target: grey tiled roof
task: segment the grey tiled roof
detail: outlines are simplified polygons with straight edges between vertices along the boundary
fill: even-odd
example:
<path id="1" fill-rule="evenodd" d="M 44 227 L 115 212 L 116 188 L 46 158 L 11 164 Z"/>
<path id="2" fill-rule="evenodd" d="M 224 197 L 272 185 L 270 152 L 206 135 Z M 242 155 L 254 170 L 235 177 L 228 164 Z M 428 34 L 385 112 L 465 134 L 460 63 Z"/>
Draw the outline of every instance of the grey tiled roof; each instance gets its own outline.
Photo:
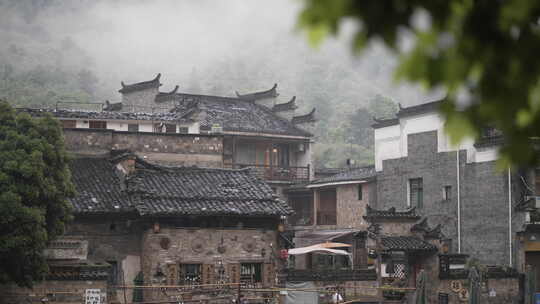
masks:
<path id="1" fill-rule="evenodd" d="M 235 98 L 203 95 L 183 94 L 176 94 L 177 98 L 176 101 L 177 105 L 175 110 L 184 113 L 200 113 L 197 118 L 192 118 L 200 122 L 201 129 L 209 129 L 215 124 L 220 125 L 224 131 L 241 132 L 248 132 L 300 136 L 312 136 L 311 134 L 297 127 L 291 122 L 276 115 L 271 109 L 253 102 Z"/>
<path id="2" fill-rule="evenodd" d="M 437 251 L 437 247 L 431 244 L 416 237 L 412 236 L 382 236 L 381 241 L 382 249 L 388 251 Z"/>
<path id="3" fill-rule="evenodd" d="M 70 199 L 76 213 L 104 213 L 134 211 L 129 197 L 122 190 L 121 181 L 115 171 L 114 165 L 105 158 L 76 158 L 70 164 L 72 176 L 72 180 L 75 186 L 77 193 L 75 197 Z"/>
<path id="4" fill-rule="evenodd" d="M 373 118 L 373 119 L 375 122 L 371 125 L 374 129 L 386 127 L 399 124 L 399 119 L 397 118 L 381 119 Z"/>
<path id="5" fill-rule="evenodd" d="M 363 167 L 351 169 L 347 169 L 334 175 L 316 180 L 311 184 L 324 184 L 328 183 L 349 181 L 364 180 L 369 180 L 375 178 L 376 174 L 375 167 L 373 166 L 367 166 Z"/>
<path id="6" fill-rule="evenodd" d="M 163 167 L 149 164 L 137 158 L 137 171 L 128 177 L 124 183 L 117 174 L 114 162 L 120 159 L 121 155 L 112 159 L 102 158 L 80 158 L 74 159 L 71 165 L 73 180 L 78 194 L 70 200 L 74 208 L 75 213 L 82 214 L 126 212 L 157 216 L 166 215 L 225 215 L 248 216 L 280 216 L 292 213 L 292 209 L 284 202 L 275 197 L 269 185 L 257 178 L 248 170 L 216 169 L 176 167 Z"/>
<path id="7" fill-rule="evenodd" d="M 275 216 L 291 214 L 292 210 L 286 203 L 276 198 L 268 184 L 254 177 L 249 170 L 214 169 L 202 168 L 176 168 L 172 169 L 152 170 L 141 170 L 128 180 L 128 189 L 136 201 L 136 206 L 141 215 L 239 215 L 262 216 Z"/>
<path id="8" fill-rule="evenodd" d="M 416 214 L 416 208 L 414 207 L 407 210 L 402 211 L 398 211 L 393 207 L 386 210 L 380 210 L 372 209 L 368 204 L 366 207 L 366 214 L 363 218 L 368 219 L 419 219 L 420 216 Z"/>
<path id="9" fill-rule="evenodd" d="M 246 94 L 239 94 L 237 91 L 235 92 L 238 98 L 245 100 L 252 101 L 254 101 L 266 98 L 273 98 L 279 96 L 279 93 L 277 93 L 277 82 L 271 89 L 264 91 Z"/>
<path id="10" fill-rule="evenodd" d="M 67 110 L 61 109 L 57 110 L 51 109 L 39 109 L 19 108 L 19 112 L 26 112 L 33 116 L 40 116 L 49 113 L 58 118 L 71 119 L 85 119 L 108 120 L 132 120 L 155 121 L 166 121 L 185 122 L 190 120 L 186 116 L 187 113 L 178 111 L 179 112 L 163 113 L 129 112 L 105 111 L 94 111 L 72 110 Z"/>
<path id="11" fill-rule="evenodd" d="M 119 92 L 123 94 L 155 87 L 157 88 L 157 87 L 161 86 L 160 80 L 161 74 L 162 73 L 158 73 L 156 77 L 154 79 L 147 81 L 131 84 L 126 85 L 122 80 L 121 84 L 122 88 L 117 92 Z"/>
<path id="12" fill-rule="evenodd" d="M 400 103 L 399 105 L 398 103 L 399 109 L 397 116 L 400 117 L 415 115 L 430 112 L 436 111 L 440 108 L 441 104 L 445 101 L 442 99 L 413 106 L 407 107 L 402 107 Z"/>

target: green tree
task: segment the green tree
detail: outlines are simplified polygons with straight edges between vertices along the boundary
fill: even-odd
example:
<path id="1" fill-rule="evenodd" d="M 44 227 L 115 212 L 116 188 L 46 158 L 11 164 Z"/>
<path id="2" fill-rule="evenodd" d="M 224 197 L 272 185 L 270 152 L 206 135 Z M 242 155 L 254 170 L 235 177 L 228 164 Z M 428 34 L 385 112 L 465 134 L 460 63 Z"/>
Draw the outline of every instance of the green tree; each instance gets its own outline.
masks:
<path id="1" fill-rule="evenodd" d="M 40 280 L 47 271 L 47 267 L 43 252 L 50 240 L 63 233 L 64 225 L 70 218 L 71 209 L 67 198 L 74 194 L 68 166 L 68 158 L 64 146 L 61 128 L 58 121 L 49 116 L 35 120 L 25 113 L 17 114 L 6 102 L 0 101 L 0 262 L 0 284 L 13 282 L 21 286 L 32 286 L 33 281 Z"/>
<path id="2" fill-rule="evenodd" d="M 373 117 L 381 119 L 381 118 L 385 119 L 394 117 L 397 112 L 397 107 L 395 103 L 389 98 L 379 94 L 376 94 L 370 101 L 368 105 L 368 110 Z"/>
<path id="3" fill-rule="evenodd" d="M 299 18 L 299 25 L 307 30 L 311 41 L 318 44 L 327 34 L 338 34 L 345 19 L 358 22 L 353 41 L 354 50 L 359 51 L 376 38 L 395 51 L 400 57 L 400 63 L 396 71 L 397 78 L 422 83 L 428 88 L 444 87 L 448 93 L 441 109 L 446 118 L 446 128 L 455 143 L 467 136 L 478 137 L 484 127 L 495 127 L 501 131 L 506 139 L 501 151 L 501 164 L 528 165 L 538 163 L 540 158 L 533 148 L 532 139 L 538 139 L 540 127 L 540 61 L 538 57 L 540 50 L 540 1 L 530 0 L 499 1 L 479 0 L 435 0 L 431 1 L 411 0 L 396 1 L 392 0 L 368 0 L 364 1 L 348 0 L 305 0 L 305 6 Z M 403 32 L 413 35 L 413 47 L 409 51 L 399 46 Z"/>

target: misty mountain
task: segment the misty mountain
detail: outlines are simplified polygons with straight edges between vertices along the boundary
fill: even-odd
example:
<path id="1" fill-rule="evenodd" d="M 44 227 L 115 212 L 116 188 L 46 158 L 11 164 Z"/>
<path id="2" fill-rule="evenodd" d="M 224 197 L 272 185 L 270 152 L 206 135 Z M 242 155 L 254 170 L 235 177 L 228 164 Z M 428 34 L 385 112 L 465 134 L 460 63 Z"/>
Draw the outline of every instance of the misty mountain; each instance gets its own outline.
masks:
<path id="1" fill-rule="evenodd" d="M 151 79 L 160 71 L 163 75 L 163 91 L 171 90 L 177 83 L 183 92 L 234 96 L 234 91 L 247 92 L 267 89 L 278 82 L 279 101 L 284 102 L 297 95 L 298 114 L 306 113 L 315 106 L 320 120 L 316 132 L 315 160 L 318 166 L 343 167 L 346 158 L 356 159 L 361 164 L 373 163 L 373 155 L 370 127 L 372 115 L 391 115 L 397 102 L 407 105 L 424 102 L 427 98 L 419 89 L 404 85 L 394 86 L 392 75 L 396 60 L 391 53 L 380 46 L 374 44 L 360 56 L 352 57 L 346 33 L 337 39 L 330 39 L 318 49 L 311 49 L 304 34 L 294 31 L 301 2 L 293 1 L 243 1 L 239 0 L 207 1 L 68 1 L 50 0 L 32 1 L 0 0 L 0 76 L 0 97 L 18 105 L 54 104 L 58 101 L 101 102 L 107 99 L 114 101 L 121 97 L 117 92 L 122 80 L 128 83 Z"/>

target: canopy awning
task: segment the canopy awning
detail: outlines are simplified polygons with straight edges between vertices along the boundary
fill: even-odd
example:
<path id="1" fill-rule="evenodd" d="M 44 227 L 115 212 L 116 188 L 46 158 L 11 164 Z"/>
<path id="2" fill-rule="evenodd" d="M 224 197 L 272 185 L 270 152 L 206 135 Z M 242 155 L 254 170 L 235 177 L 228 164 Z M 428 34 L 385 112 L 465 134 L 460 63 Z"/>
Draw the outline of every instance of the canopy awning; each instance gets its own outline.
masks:
<path id="1" fill-rule="evenodd" d="M 317 245 L 312 246 L 297 248 L 289 249 L 288 253 L 290 254 L 288 255 L 298 255 L 310 253 L 314 252 L 341 255 L 350 255 L 350 253 L 344 250 L 327 248 L 320 246 L 323 244 L 319 244 Z"/>

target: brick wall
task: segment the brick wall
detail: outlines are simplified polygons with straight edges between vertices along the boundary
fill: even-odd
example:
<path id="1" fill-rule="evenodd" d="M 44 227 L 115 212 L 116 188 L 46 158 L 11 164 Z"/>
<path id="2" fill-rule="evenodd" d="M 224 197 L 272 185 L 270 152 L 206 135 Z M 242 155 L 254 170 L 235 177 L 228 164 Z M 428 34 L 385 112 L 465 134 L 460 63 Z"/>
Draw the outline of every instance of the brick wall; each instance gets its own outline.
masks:
<path id="1" fill-rule="evenodd" d="M 146 106 L 150 107 L 155 106 L 155 97 L 158 93 L 159 89 L 157 88 L 150 88 L 122 94 L 122 103 L 127 106 L 129 105 Z"/>
<path id="2" fill-rule="evenodd" d="M 113 219 L 108 219 L 103 217 L 99 219 L 95 218 L 78 218 L 67 227 L 65 238 L 74 239 L 81 239 L 88 244 L 88 260 L 95 262 L 116 262 L 118 266 L 118 278 L 120 281 L 116 283 L 121 285 L 123 280 L 128 285 L 132 285 L 135 278 L 140 271 L 141 249 L 141 243 L 142 227 L 132 220 L 119 218 Z M 123 290 L 117 290 L 109 295 L 110 300 L 123 299 Z M 132 290 L 128 289 L 126 292 L 128 299 L 132 300 Z"/>
<path id="3" fill-rule="evenodd" d="M 128 149 L 134 152 L 139 156 L 153 162 L 170 165 L 183 165 L 187 166 L 196 165 L 206 167 L 223 167 L 223 138 L 219 136 L 191 135 L 181 134 L 151 133 L 118 132 L 110 130 L 65 129 L 64 134 L 67 149 L 74 153 L 84 155 L 94 155 L 107 153 L 112 149 Z"/>
<path id="4" fill-rule="evenodd" d="M 384 160 L 383 169 L 377 176 L 377 208 L 395 207 L 399 209 L 407 209 L 407 194 L 408 180 L 412 178 L 423 178 L 423 208 L 418 210 L 419 215 L 428 216 L 428 223 L 432 226 L 442 224 L 444 235 L 453 239 L 452 250 L 457 252 L 457 211 L 456 152 L 437 153 L 437 135 L 436 131 L 408 135 L 408 157 L 404 158 Z M 460 187 L 462 226 L 462 252 L 467 253 L 487 264 L 508 264 L 509 257 L 508 246 L 508 191 L 506 175 L 497 171 L 495 162 L 476 163 L 466 164 L 466 151 L 460 151 Z M 443 201 L 443 186 L 451 186 L 451 196 L 449 200 Z"/>
<path id="5" fill-rule="evenodd" d="M 87 289 L 98 289 L 102 295 L 103 303 L 109 303 L 106 296 L 107 288 L 106 281 L 96 281 L 88 280 L 86 281 L 44 281 L 40 283 L 36 283 L 32 289 L 25 288 L 21 288 L 11 285 L 0 285 L 1 294 L 0 299 L 0 304 L 16 304 L 23 303 L 31 304 L 33 303 L 38 304 L 45 303 L 41 301 L 46 297 L 50 303 L 65 304 L 76 304 L 85 303 L 85 299 L 84 296 Z"/>
<path id="6" fill-rule="evenodd" d="M 341 185 L 336 188 L 337 192 L 337 228 L 354 228 L 363 229 L 367 228 L 368 224 L 363 218 L 365 214 L 366 206 L 370 200 L 370 188 L 375 185 L 371 183 L 369 184 L 362 184 L 362 200 L 358 200 L 358 184 L 346 185 Z"/>
<path id="7" fill-rule="evenodd" d="M 224 265 L 225 276 L 220 278 L 233 283 L 239 279 L 240 263 L 262 263 L 263 286 L 273 286 L 275 279 L 275 257 L 279 254 L 275 250 L 277 242 L 277 235 L 275 231 L 256 229 L 207 229 L 162 227 L 157 234 L 151 229 L 144 233 L 142 244 L 143 257 L 142 266 L 145 280 L 145 284 L 178 285 L 179 281 L 178 276 L 180 264 L 201 264 L 203 268 L 203 283 L 217 283 L 219 277 L 216 268 L 219 260 Z M 145 300 L 165 299 L 160 290 L 145 293 Z M 159 268 L 167 278 L 162 282 L 158 281 L 156 274 Z M 204 293 L 197 296 L 205 297 Z"/>

